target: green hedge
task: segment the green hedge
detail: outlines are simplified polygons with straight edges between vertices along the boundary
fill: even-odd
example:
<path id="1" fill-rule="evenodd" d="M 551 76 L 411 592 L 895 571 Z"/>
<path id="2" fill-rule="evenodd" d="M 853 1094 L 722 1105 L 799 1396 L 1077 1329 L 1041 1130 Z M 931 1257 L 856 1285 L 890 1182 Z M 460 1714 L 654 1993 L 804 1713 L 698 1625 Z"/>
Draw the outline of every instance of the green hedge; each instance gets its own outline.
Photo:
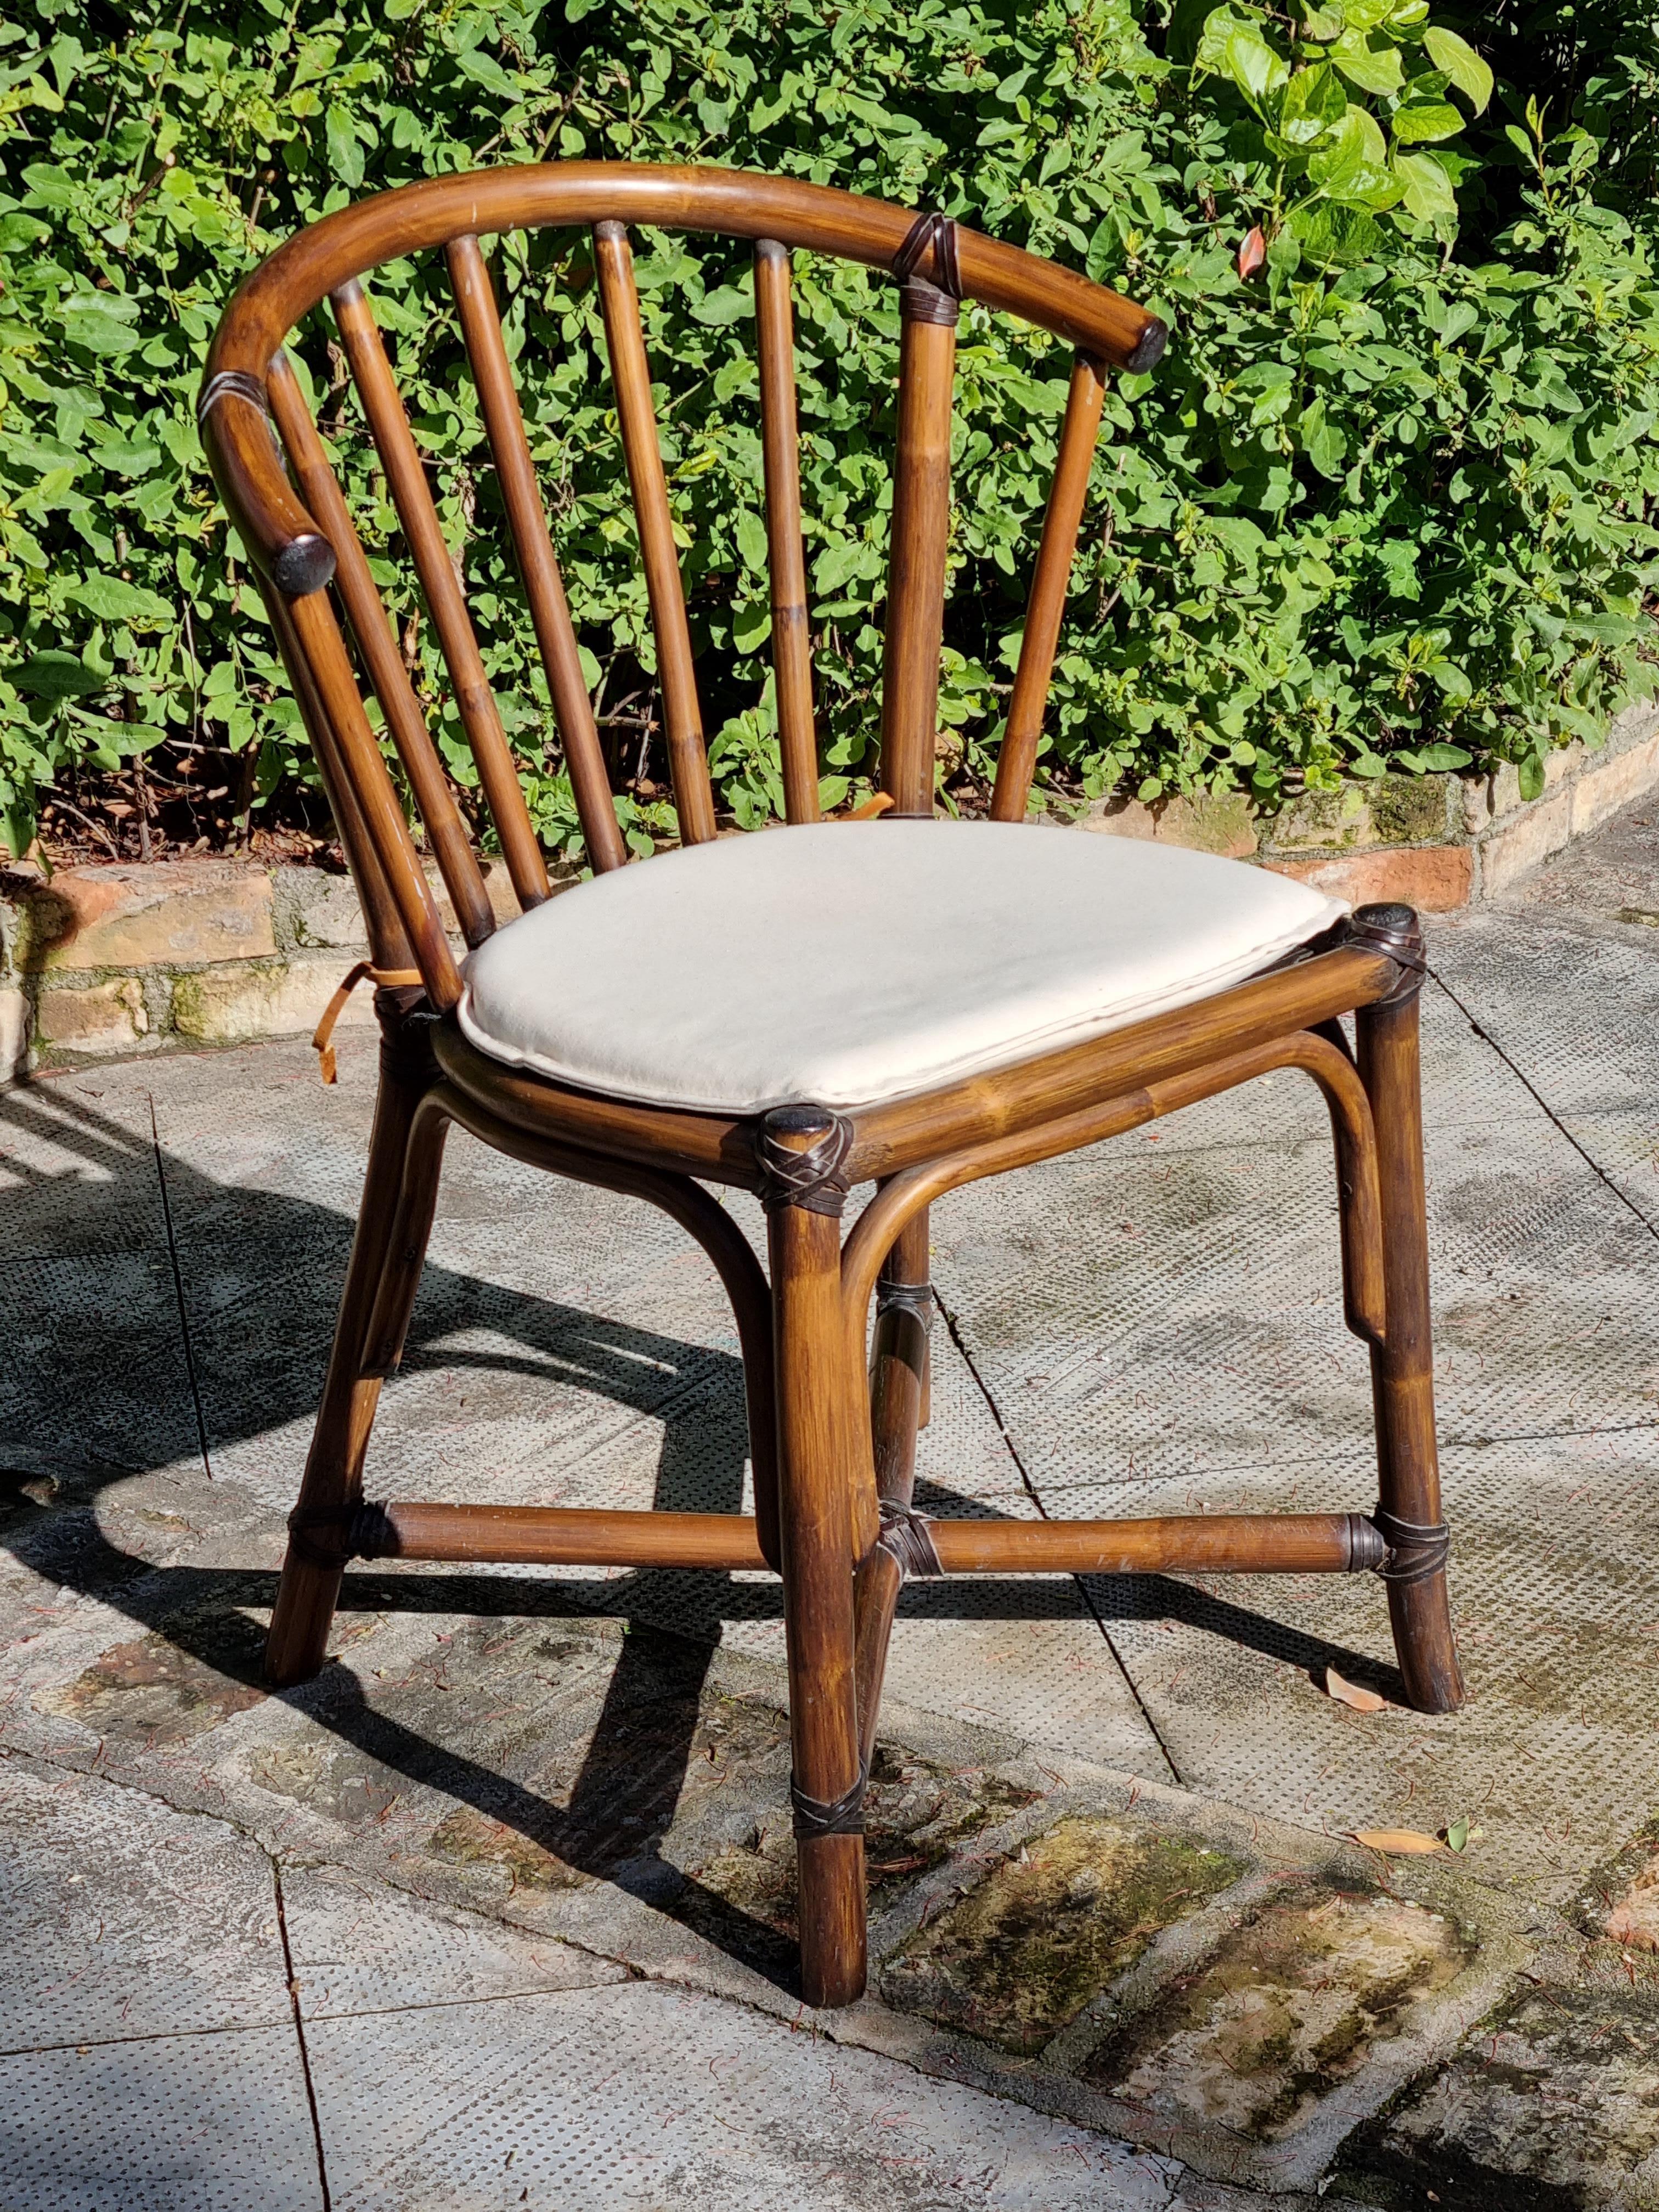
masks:
<path id="1" fill-rule="evenodd" d="M 191 410 L 204 347 L 233 282 L 298 224 L 359 194 L 473 162 L 580 156 L 720 162 L 797 174 L 946 211 L 1120 286 L 1171 320 L 1171 352 L 1152 379 L 1120 378 L 1109 398 L 1043 757 L 1052 793 L 1245 787 L 1266 807 L 1300 786 L 1504 756 L 1535 783 L 1545 752 L 1653 683 L 1648 596 L 1659 575 L 1659 287 L 1650 121 L 1659 87 L 1652 4 L 1612 8 L 1578 43 L 1498 12 L 1430 19 L 1423 0 L 1351 0 L 1285 16 L 1257 7 L 1139 11 L 1118 0 L 820 5 L 790 0 L 426 7 L 421 0 L 200 0 L 108 9 L 27 0 L 0 31 L 0 836 L 21 851 L 56 777 L 143 763 L 159 788 L 205 744 L 240 756 L 237 803 L 256 808 L 308 769 L 264 627 L 199 456 Z M 725 805 L 750 822 L 781 802 L 773 753 L 751 307 L 744 256 L 714 243 L 648 234 L 636 249 L 717 782 Z M 584 237 L 544 233 L 495 249 L 496 281 L 630 837 L 641 847 L 668 826 L 653 779 L 650 639 Z M 896 324 L 892 292 L 861 270 L 817 261 L 798 270 L 805 487 L 827 795 L 867 776 L 877 714 Z M 947 799 L 971 806 L 992 769 L 1069 363 L 1058 344 L 975 309 L 963 324 L 942 753 Z M 574 817 L 441 272 L 432 260 L 385 270 L 372 288 L 441 498 L 534 811 L 550 845 L 569 841 Z M 446 750 L 467 778 L 441 674 L 326 329 L 319 322 L 295 343 Z M 1457 25 L 1498 64 L 1498 94 L 1481 115 L 1486 81 Z"/>

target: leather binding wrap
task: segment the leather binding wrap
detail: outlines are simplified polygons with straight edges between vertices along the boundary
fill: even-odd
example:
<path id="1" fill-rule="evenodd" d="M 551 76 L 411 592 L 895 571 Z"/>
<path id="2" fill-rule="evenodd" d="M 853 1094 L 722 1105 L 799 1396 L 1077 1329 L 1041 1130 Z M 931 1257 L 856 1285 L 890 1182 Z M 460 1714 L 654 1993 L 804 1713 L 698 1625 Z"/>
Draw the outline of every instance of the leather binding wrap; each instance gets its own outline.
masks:
<path id="1" fill-rule="evenodd" d="M 1423 1581 L 1444 1570 L 1449 1553 L 1449 1533 L 1445 1524 L 1417 1524 L 1389 1512 L 1379 1504 L 1370 1517 L 1389 1549 L 1377 1571 L 1385 1581 L 1405 1584 Z"/>
<path id="2" fill-rule="evenodd" d="M 918 216 L 892 262 L 892 272 L 900 287 L 902 316 L 907 320 L 954 325 L 958 320 L 962 291 L 957 261 L 955 224 L 950 219 L 937 213 Z M 933 271 L 931 278 L 918 273 L 925 258 Z"/>
<path id="3" fill-rule="evenodd" d="M 841 1797 L 829 1802 L 809 1797 L 799 1789 L 792 1774 L 790 1784 L 793 1832 L 798 1839 L 864 1833 L 863 1802 L 868 1778 L 862 1766 L 855 1782 Z"/>
<path id="4" fill-rule="evenodd" d="M 823 1108 L 805 1106 L 776 1109 L 767 1114 L 757 1134 L 755 1146 L 763 1208 L 769 1212 L 787 1206 L 839 1218 L 843 1211 L 849 1185 L 842 1170 L 854 1139 L 851 1123 Z M 781 1140 L 785 1134 L 819 1131 L 813 1143 L 799 1150 Z"/>
<path id="5" fill-rule="evenodd" d="M 1400 903 L 1364 905 L 1355 910 L 1348 923 L 1348 940 L 1385 953 L 1401 972 L 1397 984 L 1376 1004 L 1396 1005 L 1419 992 L 1426 969 L 1426 953 L 1419 918 L 1413 908 Z"/>
<path id="6" fill-rule="evenodd" d="M 896 1560 L 904 1578 L 939 1578 L 945 1573 L 930 1534 L 930 1519 L 909 1507 L 889 1499 L 880 1501 L 880 1530 L 876 1544 Z"/>
<path id="7" fill-rule="evenodd" d="M 342 1567 L 354 1557 L 370 1559 L 397 1556 L 399 1549 L 396 1531 L 384 1506 L 366 1500 L 333 1510 L 296 1509 L 288 1521 L 290 1544 L 296 1555 L 309 1565 L 327 1569 Z M 331 1533 L 336 1540 L 324 1543 L 317 1540 L 325 1531 Z"/>

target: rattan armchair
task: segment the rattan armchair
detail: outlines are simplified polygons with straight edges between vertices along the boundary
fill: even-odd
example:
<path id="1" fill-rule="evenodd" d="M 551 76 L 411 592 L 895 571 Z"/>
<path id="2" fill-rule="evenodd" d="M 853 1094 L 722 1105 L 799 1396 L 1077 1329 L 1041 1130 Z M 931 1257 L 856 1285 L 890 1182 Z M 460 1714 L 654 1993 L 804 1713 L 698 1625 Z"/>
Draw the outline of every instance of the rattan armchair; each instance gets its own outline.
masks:
<path id="1" fill-rule="evenodd" d="M 1409 908 L 1343 908 L 1300 884 L 1237 863 L 1024 821 L 1109 372 L 1152 368 L 1166 341 L 1157 319 L 1081 276 L 942 219 L 803 183 L 710 169 L 559 163 L 455 175 L 371 198 L 301 232 L 240 288 L 217 330 L 201 396 L 202 429 L 219 489 L 259 580 L 362 902 L 384 1042 L 364 1198 L 267 1650 L 270 1679 L 290 1684 L 317 1670 L 350 1557 L 775 1570 L 781 1577 L 787 1643 L 803 1993 L 816 2005 L 852 2001 L 866 1976 L 861 1807 L 894 1610 L 907 1575 L 1380 1570 L 1410 1701 L 1437 1713 L 1462 1696 L 1448 1609 L 1432 1402 L 1418 1064 L 1421 936 Z M 1282 1066 L 1319 1084 L 1334 1129 L 1346 1314 L 1372 1360 L 1381 1501 L 1373 1511 L 1068 1522 L 926 1519 L 910 1502 L 928 1375 L 928 1206 L 967 1182 L 1054 1157 Z M 382 1379 L 397 1365 L 423 1261 L 447 1128 L 455 1122 L 513 1158 L 654 1202 L 702 1243 L 732 1298 L 744 1356 L 756 1513 L 731 1516 L 363 1502 L 362 1467 Z M 719 837 L 628 234 L 638 222 L 751 240 L 785 830 Z M 543 225 L 589 228 L 650 605 L 681 849 L 628 865 L 479 237 Z M 858 818 L 821 821 L 793 368 L 791 251 L 852 258 L 896 280 L 902 325 L 878 800 Z M 1073 346 L 1075 362 L 988 823 L 935 819 L 933 758 L 951 496 L 951 421 L 959 301 L 1015 313 Z M 447 265 L 594 873 L 554 900 L 422 464 L 362 279 L 384 260 L 437 249 Z M 291 330 L 328 301 L 432 622 L 520 915 L 501 927 L 347 508 L 283 347 Z M 358 684 L 371 685 L 465 947 L 452 945 Z M 746 1187 L 766 1208 L 769 1269 L 708 1189 Z M 858 1185 L 874 1190 L 843 1238 L 843 1206 Z"/>

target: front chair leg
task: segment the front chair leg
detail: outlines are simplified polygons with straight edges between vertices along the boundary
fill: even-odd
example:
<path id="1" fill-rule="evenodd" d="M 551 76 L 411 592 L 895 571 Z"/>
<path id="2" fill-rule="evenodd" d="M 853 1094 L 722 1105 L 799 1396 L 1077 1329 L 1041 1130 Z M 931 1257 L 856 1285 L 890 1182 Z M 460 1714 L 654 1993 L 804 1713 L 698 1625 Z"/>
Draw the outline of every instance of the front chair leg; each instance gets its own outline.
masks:
<path id="1" fill-rule="evenodd" d="M 360 1498 L 362 1465 L 380 1389 L 380 1375 L 365 1373 L 368 1332 L 384 1278 L 406 1174 L 412 1165 L 428 1172 L 435 1188 L 439 1148 L 428 1148 L 422 1161 L 410 1162 L 410 1136 L 420 1100 L 435 1079 L 424 1019 L 404 1012 L 405 992 L 381 992 L 375 1000 L 382 1031 L 379 1085 L 363 1193 L 323 1391 L 264 1651 L 264 1678 L 277 1687 L 310 1679 L 322 1666 L 343 1573 L 340 1519 Z M 420 1272 L 416 1264 L 399 1272 L 411 1303 Z"/>
<path id="2" fill-rule="evenodd" d="M 781 1109 L 767 1115 L 757 1147 L 768 1219 L 776 1356 L 781 1560 L 787 1646 L 802 1992 L 812 2006 L 845 2005 L 863 1994 L 867 1972 L 862 1799 L 866 1778 L 859 1752 L 854 1684 L 854 1420 L 868 1420 L 860 1379 L 851 1371 L 843 1326 L 839 1267 L 839 1216 L 847 1188 L 839 1173 L 851 1133 L 847 1124 L 821 1109 Z"/>
<path id="3" fill-rule="evenodd" d="M 1449 1608 L 1445 1565 L 1449 1537 L 1443 1523 L 1435 1425 L 1419 1072 L 1419 1003 L 1424 943 L 1415 912 L 1401 904 L 1364 907 L 1354 915 L 1354 933 L 1401 959 L 1402 981 L 1387 998 L 1357 1012 L 1358 1062 L 1374 1116 L 1382 1200 L 1387 1341 L 1372 1350 L 1373 1394 L 1378 1449 L 1380 1502 L 1375 1518 L 1390 1551 L 1383 1569 L 1397 1656 L 1412 1706 L 1425 1712 L 1452 1712 L 1462 1704 L 1464 1692 Z"/>

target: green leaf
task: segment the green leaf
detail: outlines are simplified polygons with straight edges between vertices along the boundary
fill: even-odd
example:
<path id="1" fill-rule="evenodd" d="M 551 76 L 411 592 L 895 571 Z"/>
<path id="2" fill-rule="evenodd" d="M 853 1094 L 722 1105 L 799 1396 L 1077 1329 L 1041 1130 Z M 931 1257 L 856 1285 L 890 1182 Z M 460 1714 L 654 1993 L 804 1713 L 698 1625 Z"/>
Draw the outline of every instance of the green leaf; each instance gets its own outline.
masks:
<path id="1" fill-rule="evenodd" d="M 1437 142 L 1457 135 L 1464 127 L 1464 118 L 1455 107 L 1445 101 L 1410 102 L 1396 109 L 1391 119 L 1392 134 L 1398 143 L 1407 144 Z"/>
<path id="2" fill-rule="evenodd" d="M 1403 202 L 1407 212 L 1418 219 L 1438 225 L 1456 220 L 1456 204 L 1446 171 L 1432 155 L 1395 153 L 1392 165 L 1402 188 Z"/>
<path id="3" fill-rule="evenodd" d="M 694 320 L 706 325 L 717 326 L 729 325 L 749 317 L 752 312 L 753 303 L 749 295 L 736 288 L 727 286 L 712 291 L 690 308 Z"/>
<path id="4" fill-rule="evenodd" d="M 1399 186 L 1389 167 L 1386 145 L 1376 119 L 1366 109 L 1351 105 L 1336 128 L 1319 143 L 1309 158 L 1308 177 L 1329 199 L 1348 205 L 1376 210 L 1386 208 L 1399 197 Z"/>
<path id="5" fill-rule="evenodd" d="M 521 88 L 495 58 L 477 46 L 464 50 L 456 56 L 456 65 L 464 75 L 501 100 L 512 103 L 524 97 Z"/>
<path id="6" fill-rule="evenodd" d="M 1360 89 L 1374 94 L 1390 95 L 1399 91 L 1405 79 L 1399 50 L 1392 46 L 1373 51 L 1364 33 L 1347 33 L 1330 48 L 1330 60 L 1341 75 Z"/>
<path id="7" fill-rule="evenodd" d="M 855 574 L 862 562 L 864 550 L 862 543 L 855 539 L 844 539 L 831 543 L 819 556 L 814 566 L 813 580 L 816 590 L 825 596 L 832 593 Z"/>
<path id="8" fill-rule="evenodd" d="M 1517 765 L 1517 781 L 1520 798 L 1530 802 L 1541 795 L 1545 787 L 1545 763 L 1540 754 L 1535 751 L 1527 755 Z"/>
<path id="9" fill-rule="evenodd" d="M 734 527 L 738 550 L 745 566 L 755 572 L 765 574 L 769 561 L 766 527 L 762 517 L 750 507 L 738 509 Z"/>
<path id="10" fill-rule="evenodd" d="M 1447 1847 L 1452 1851 L 1461 1853 L 1467 1848 L 1470 1834 L 1470 1822 L 1468 1816 L 1462 1816 L 1449 1825 L 1443 1832 Z"/>
<path id="11" fill-rule="evenodd" d="M 1327 198 L 1293 210 L 1289 225 L 1300 240 L 1305 256 L 1316 263 L 1328 266 L 1351 267 L 1375 259 L 1384 249 L 1384 231 L 1364 205 L 1351 206 Z"/>
<path id="12" fill-rule="evenodd" d="M 1288 63 L 1265 40 L 1253 26 L 1243 25 L 1228 33 L 1225 47 L 1225 64 L 1228 73 L 1246 97 L 1259 106 L 1272 92 L 1288 80 Z"/>
<path id="13" fill-rule="evenodd" d="M 1296 73 L 1286 86 L 1277 123 L 1278 134 L 1293 144 L 1309 144 L 1322 137 L 1332 125 L 1340 123 L 1349 102 L 1333 69 L 1321 62 Z"/>
<path id="14" fill-rule="evenodd" d="M 80 605 L 98 619 L 149 629 L 169 626 L 176 618 L 173 606 L 156 593 L 107 574 L 96 574 L 71 586 L 64 596 L 71 603 Z"/>
<path id="15" fill-rule="evenodd" d="M 1493 91 L 1493 72 L 1480 54 L 1455 33 L 1437 26 L 1430 26 L 1424 33 L 1425 46 L 1434 64 L 1471 103 L 1477 116 L 1485 112 Z"/>
<path id="16" fill-rule="evenodd" d="M 145 334 L 100 307 L 76 305 L 65 309 L 62 318 L 63 333 L 70 342 L 99 356 L 117 356 L 134 351 L 145 343 Z"/>
<path id="17" fill-rule="evenodd" d="M 1437 742 L 1422 749 L 1417 756 L 1424 770 L 1437 772 L 1452 771 L 1470 764 L 1473 757 L 1467 750 L 1448 743 Z"/>
<path id="18" fill-rule="evenodd" d="M 362 183 L 365 172 L 364 150 L 354 131 L 349 112 L 338 103 L 330 106 L 325 118 L 325 143 L 331 172 L 353 190 Z"/>
<path id="19" fill-rule="evenodd" d="M 28 202 L 62 210 L 74 206 L 82 189 L 66 169 L 43 161 L 27 164 L 21 171 L 21 181 L 28 187 Z"/>
<path id="20" fill-rule="evenodd" d="M 85 697 L 105 689 L 110 678 L 89 668 L 75 653 L 49 649 L 33 653 L 9 669 L 0 663 L 0 676 L 27 696 L 50 700 Z"/>
<path id="21" fill-rule="evenodd" d="M 1324 400 L 1318 398 L 1303 410 L 1298 428 L 1301 443 L 1311 464 L 1321 475 L 1334 481 L 1340 477 L 1346 453 L 1346 441 L 1340 429 L 1327 420 Z"/>

